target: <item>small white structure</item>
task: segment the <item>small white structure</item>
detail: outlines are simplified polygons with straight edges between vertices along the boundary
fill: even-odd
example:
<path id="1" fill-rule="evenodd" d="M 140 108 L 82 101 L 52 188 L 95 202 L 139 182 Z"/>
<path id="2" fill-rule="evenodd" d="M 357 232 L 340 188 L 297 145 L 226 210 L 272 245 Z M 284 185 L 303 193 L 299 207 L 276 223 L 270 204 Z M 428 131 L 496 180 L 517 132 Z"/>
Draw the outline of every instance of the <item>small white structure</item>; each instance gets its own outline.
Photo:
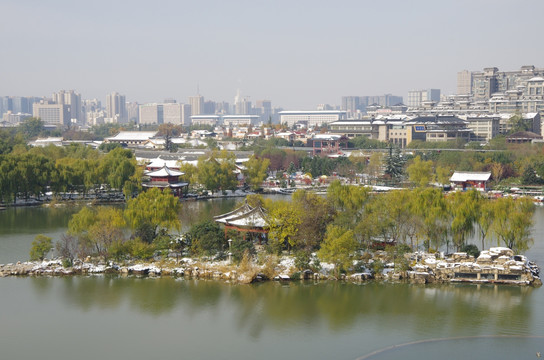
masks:
<path id="1" fill-rule="evenodd" d="M 105 138 L 105 143 L 116 143 L 125 144 L 129 146 L 133 145 L 137 146 L 142 145 L 150 139 L 155 137 L 158 132 L 156 131 L 121 131 L 116 135 L 112 137 Z"/>
<path id="2" fill-rule="evenodd" d="M 487 183 L 491 176 L 491 172 L 461 172 L 455 171 L 450 180 L 453 188 L 458 189 L 466 190 L 475 189 L 479 191 L 487 191 Z"/>

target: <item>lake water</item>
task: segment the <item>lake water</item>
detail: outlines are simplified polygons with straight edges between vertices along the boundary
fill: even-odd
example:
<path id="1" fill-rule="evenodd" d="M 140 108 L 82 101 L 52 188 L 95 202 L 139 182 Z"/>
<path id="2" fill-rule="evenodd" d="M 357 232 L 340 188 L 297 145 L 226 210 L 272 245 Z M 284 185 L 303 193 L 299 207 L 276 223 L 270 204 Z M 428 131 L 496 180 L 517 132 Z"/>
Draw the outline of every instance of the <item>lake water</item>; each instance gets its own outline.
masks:
<path id="1" fill-rule="evenodd" d="M 482 285 L 418 285 L 383 283 L 295 282 L 284 284 L 273 282 L 254 285 L 236 285 L 215 281 L 203 281 L 166 278 L 147 278 L 106 276 L 0 278 L 0 359 L 241 359 L 433 359 L 535 359 L 537 351 L 544 353 L 544 292 L 541 288 Z M 69 208 L 54 209 L 30 208 L 10 209 L 0 212 L 0 264 L 27 258 L 31 241 L 38 232 L 57 238 L 65 229 L 68 217 L 79 209 Z M 234 206 L 236 199 L 186 203 L 185 223 L 227 211 Z M 535 217 L 535 246 L 526 254 L 542 266 L 544 262 L 544 208 L 538 208 Z"/>

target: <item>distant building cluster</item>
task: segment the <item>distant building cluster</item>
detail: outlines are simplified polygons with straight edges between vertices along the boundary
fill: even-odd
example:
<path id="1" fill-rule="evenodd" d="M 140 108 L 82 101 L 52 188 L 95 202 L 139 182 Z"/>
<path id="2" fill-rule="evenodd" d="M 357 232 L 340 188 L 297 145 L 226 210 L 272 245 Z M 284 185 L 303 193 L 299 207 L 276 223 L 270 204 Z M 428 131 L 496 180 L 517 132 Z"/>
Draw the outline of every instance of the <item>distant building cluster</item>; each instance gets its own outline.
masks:
<path id="1" fill-rule="evenodd" d="M 429 141 L 445 141 L 458 139 L 485 142 L 501 134 L 510 134 L 512 127 L 511 119 L 515 114 L 524 125 L 525 132 L 509 139 L 516 142 L 539 141 L 544 132 L 540 122 L 544 111 L 544 68 L 537 68 L 531 65 L 512 71 L 500 71 L 495 67 L 486 68 L 481 71 L 460 71 L 457 75 L 457 93 L 453 95 L 442 95 L 440 89 L 430 88 L 409 91 L 405 103 L 402 96 L 389 94 L 370 96 L 342 96 L 340 105 L 318 104 L 314 110 L 286 110 L 272 106 L 271 100 L 258 100 L 254 102 L 238 90 L 232 103 L 207 100 L 201 95 L 190 96 L 184 104 L 172 98 L 159 103 L 143 103 L 127 102 L 125 95 L 113 91 L 106 96 L 105 108 L 98 99 L 84 99 L 76 90 L 61 90 L 49 97 L 0 96 L 1 126 L 15 126 L 28 117 L 40 118 L 47 127 L 68 127 L 75 126 L 81 128 L 110 123 L 131 123 L 147 128 L 166 123 L 185 126 L 208 126 L 213 128 L 216 139 L 278 136 L 278 133 L 269 134 L 266 125 L 279 124 L 290 129 L 286 136 L 289 141 L 299 140 L 306 142 L 309 135 L 318 132 L 348 138 L 363 136 L 392 143 L 404 147 L 414 140 Z M 155 141 L 152 146 L 160 146 L 160 141 Z"/>

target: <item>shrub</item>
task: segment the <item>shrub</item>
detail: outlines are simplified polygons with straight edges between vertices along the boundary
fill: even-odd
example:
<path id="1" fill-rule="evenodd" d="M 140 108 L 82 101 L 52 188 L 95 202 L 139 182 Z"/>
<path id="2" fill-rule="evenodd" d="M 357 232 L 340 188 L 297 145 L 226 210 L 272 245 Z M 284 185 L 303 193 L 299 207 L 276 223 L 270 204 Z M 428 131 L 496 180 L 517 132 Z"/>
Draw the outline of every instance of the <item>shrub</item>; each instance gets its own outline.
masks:
<path id="1" fill-rule="evenodd" d="M 234 261 L 238 263 L 242 260 L 247 251 L 247 256 L 252 256 L 256 253 L 254 245 L 251 240 L 246 240 L 238 238 L 234 238 L 232 242 L 231 247 L 232 256 Z"/>
<path id="2" fill-rule="evenodd" d="M 471 255 L 475 258 L 478 258 L 480 254 L 480 252 L 477 246 L 473 244 L 465 244 L 460 250 L 461 252 L 465 252 L 469 255 Z"/>
<path id="3" fill-rule="evenodd" d="M 225 241 L 224 234 L 219 225 L 210 220 L 206 220 L 191 227 L 191 228 L 185 237 L 187 242 L 191 244 L 190 249 L 192 254 L 200 256 L 209 256 L 214 255 L 223 249 L 225 245 Z"/>
<path id="4" fill-rule="evenodd" d="M 125 243 L 128 248 L 129 253 L 133 258 L 145 260 L 152 258 L 154 254 L 155 250 L 154 245 L 144 242 L 138 238 L 130 240 Z"/>
<path id="5" fill-rule="evenodd" d="M 52 242 L 52 238 L 46 236 L 42 234 L 38 234 L 32 243 L 32 246 L 30 250 L 30 260 L 34 261 L 39 260 L 43 260 L 47 254 L 52 250 L 53 246 Z"/>

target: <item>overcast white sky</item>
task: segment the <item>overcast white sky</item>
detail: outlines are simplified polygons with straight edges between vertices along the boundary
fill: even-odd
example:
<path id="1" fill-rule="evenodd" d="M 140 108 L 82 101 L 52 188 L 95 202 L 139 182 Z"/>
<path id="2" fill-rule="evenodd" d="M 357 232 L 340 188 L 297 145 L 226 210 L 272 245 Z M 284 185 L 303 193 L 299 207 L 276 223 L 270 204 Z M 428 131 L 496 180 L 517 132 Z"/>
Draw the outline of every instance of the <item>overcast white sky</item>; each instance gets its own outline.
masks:
<path id="1" fill-rule="evenodd" d="M 85 98 L 97 98 L 105 102 L 105 95 L 115 90 L 126 95 L 127 101 L 154 102 L 169 98 L 184 102 L 200 88 L 200 94 L 207 99 L 232 102 L 238 88 L 253 101 L 265 98 L 286 109 L 314 109 L 318 103 L 339 104 L 343 95 L 377 95 L 389 93 L 406 97 L 410 89 L 439 88 L 445 93 L 455 93 L 456 73 L 462 69 L 476 70 L 495 65 L 502 70 L 518 70 L 523 64 L 544 67 L 543 25 L 544 0 L 457 0 L 453 1 L 361 0 L 330 1 L 310 0 L 195 0 L 191 1 L 39 0 L 0 0 L 0 96 L 47 96 L 61 89 L 76 89 Z"/>

